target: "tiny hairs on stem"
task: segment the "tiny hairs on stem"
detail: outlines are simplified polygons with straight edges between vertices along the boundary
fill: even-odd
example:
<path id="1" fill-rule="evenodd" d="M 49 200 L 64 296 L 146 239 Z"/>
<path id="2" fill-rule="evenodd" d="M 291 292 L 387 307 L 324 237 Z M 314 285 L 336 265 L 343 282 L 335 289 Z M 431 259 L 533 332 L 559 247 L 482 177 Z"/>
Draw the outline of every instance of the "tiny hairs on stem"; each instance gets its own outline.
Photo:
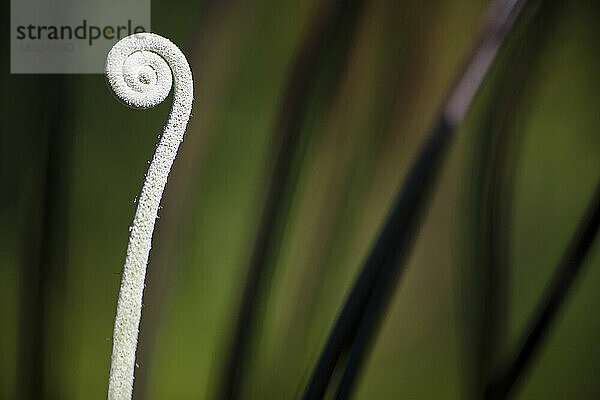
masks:
<path id="1" fill-rule="evenodd" d="M 135 360 L 146 270 L 157 213 L 170 170 L 185 132 L 192 106 L 193 96 L 193 81 L 190 67 L 183 53 L 169 40 L 153 33 L 142 33 L 129 36 L 118 42 L 109 52 L 105 67 L 106 80 L 116 97 L 130 107 L 140 109 L 150 108 L 162 102 L 168 95 L 174 82 L 173 104 L 161 138 L 149 167 L 141 192 L 130 233 L 117 307 L 113 337 L 113 344 L 108 393 L 108 400 L 123 400 L 132 398 Z"/>

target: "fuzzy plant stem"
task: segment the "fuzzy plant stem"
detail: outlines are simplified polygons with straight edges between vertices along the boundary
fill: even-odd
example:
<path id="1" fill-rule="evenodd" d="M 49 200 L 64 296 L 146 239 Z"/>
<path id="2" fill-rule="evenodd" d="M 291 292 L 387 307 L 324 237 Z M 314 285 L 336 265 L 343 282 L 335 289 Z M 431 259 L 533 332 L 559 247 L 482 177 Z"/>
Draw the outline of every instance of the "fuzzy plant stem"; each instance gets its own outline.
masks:
<path id="1" fill-rule="evenodd" d="M 108 393 L 108 400 L 129 400 L 132 396 L 135 360 L 146 270 L 154 227 L 163 191 L 179 146 L 182 141 L 191 110 L 193 98 L 193 83 L 191 71 L 185 56 L 171 41 L 155 34 L 142 33 L 129 36 L 119 41 L 108 54 L 105 71 L 107 81 L 116 97 L 132 108 L 141 109 L 150 108 L 162 102 L 168 96 L 174 79 L 174 90 L 173 105 L 167 122 L 144 181 L 130 234 L 118 301 L 113 338 L 113 344 Z"/>

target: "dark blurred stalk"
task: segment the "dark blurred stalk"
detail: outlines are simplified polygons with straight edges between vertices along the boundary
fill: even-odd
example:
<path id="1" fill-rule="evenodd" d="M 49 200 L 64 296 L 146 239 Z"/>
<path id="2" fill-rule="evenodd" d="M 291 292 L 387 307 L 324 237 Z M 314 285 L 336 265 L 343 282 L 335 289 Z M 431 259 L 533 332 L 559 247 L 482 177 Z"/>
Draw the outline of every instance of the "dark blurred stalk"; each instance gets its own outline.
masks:
<path id="1" fill-rule="evenodd" d="M 300 133 L 307 116 L 310 102 L 315 93 L 317 80 L 324 74 L 329 75 L 328 90 L 324 95 L 326 103 L 337 85 L 343 63 L 353 38 L 354 29 L 363 8 L 364 0 L 335 0 L 321 2 L 305 38 L 302 43 L 290 74 L 273 136 L 274 140 L 272 152 L 275 156 L 275 162 L 245 281 L 245 285 L 237 313 L 237 319 L 227 356 L 218 394 L 219 399 L 232 399 L 239 398 L 243 372 L 248 357 L 249 347 L 256 321 L 259 316 L 259 304 L 262 295 L 268 291 L 268 281 L 272 273 L 272 265 L 279 246 L 279 239 L 289 208 L 289 200 L 284 193 L 292 191 L 297 177 L 292 174 L 291 167 L 300 139 Z"/>
<path id="2" fill-rule="evenodd" d="M 366 57 L 367 47 L 380 46 L 379 41 L 385 42 L 385 50 L 375 59 L 369 60 L 369 64 L 378 67 L 371 72 L 378 77 L 372 91 L 367 96 L 372 100 L 359 119 L 369 122 L 369 135 L 363 135 L 364 131 L 353 126 L 356 120 L 353 116 L 346 117 L 348 100 L 342 96 L 338 97 L 328 118 L 334 125 L 326 131 L 327 138 L 318 144 L 318 157 L 328 158 L 328 169 L 319 171 L 319 175 L 328 176 L 327 182 L 322 182 L 320 200 L 314 211 L 314 221 L 318 221 L 307 235 L 309 244 L 306 258 L 298 267 L 302 301 L 294 301 L 289 315 L 293 315 L 283 333 L 287 352 L 278 354 L 277 361 L 270 366 L 272 372 L 292 362 L 290 353 L 300 354 L 306 359 L 310 328 L 319 317 L 315 310 L 329 298 L 331 290 L 328 283 L 334 281 L 346 266 L 334 261 L 337 249 L 348 242 L 346 233 L 356 231 L 352 227 L 366 209 L 363 205 L 369 196 L 371 185 L 377 182 L 374 176 L 392 133 L 396 115 L 392 110 L 403 108 L 415 97 L 413 89 L 422 78 L 426 55 L 423 49 L 423 43 L 428 41 L 432 31 L 418 21 L 431 14 L 437 2 L 433 1 L 426 4 L 418 4 L 408 1 L 391 0 L 382 2 L 386 17 L 381 21 L 381 37 L 372 34 L 367 41 L 363 36 L 357 42 L 369 43 L 365 48 L 356 47 L 352 53 L 353 63 L 361 63 L 360 59 Z M 344 79 L 344 87 L 351 87 L 364 78 L 361 70 L 350 72 Z M 371 16 L 372 9 L 381 5 L 370 4 L 368 12 Z M 401 18 L 407 22 L 401 25 L 397 21 Z M 305 370 L 305 365 L 297 365 L 298 369 Z M 398 40 L 390 41 L 388 37 L 394 37 Z M 336 151 L 331 152 L 332 145 Z"/>
<path id="3" fill-rule="evenodd" d="M 417 229 L 425 213 L 425 207 L 433 188 L 433 184 L 449 144 L 451 127 L 446 121 L 441 121 L 437 126 L 433 135 L 413 167 L 392 215 L 389 219 L 385 229 L 362 273 L 344 309 L 361 310 L 353 317 L 337 326 L 352 324 L 344 335 L 348 338 L 340 350 L 349 351 L 348 356 L 336 397 L 340 399 L 349 397 L 360 369 L 394 289 L 402 271 L 399 263 L 404 263 L 415 238 Z M 314 398 L 308 395 L 304 398 Z M 362 278 L 369 274 L 369 278 Z"/>
<path id="4" fill-rule="evenodd" d="M 511 355 L 505 365 L 490 381 L 486 391 L 485 399 L 504 399 L 509 396 L 530 365 L 550 331 L 554 322 L 584 265 L 588 254 L 592 247 L 600 225 L 600 182 L 598 182 L 595 191 L 586 211 L 579 224 L 562 259 L 537 307 L 537 311 L 530 321 L 522 337 L 521 343 Z"/>
<path id="5" fill-rule="evenodd" d="M 364 359 L 374 337 L 406 261 L 430 199 L 434 184 L 451 141 L 482 81 L 486 75 L 499 49 L 526 1 L 496 1 L 490 6 L 479 38 L 465 67 L 453 88 L 432 131 L 409 173 L 404 185 L 399 192 L 393 209 L 338 319 L 306 390 L 304 399 L 319 399 L 323 397 L 336 367 L 343 354 L 350 351 L 337 393 L 337 398 L 349 398 Z"/>
<path id="6" fill-rule="evenodd" d="M 553 24 L 558 2 L 549 1 L 535 11 L 535 18 L 521 31 L 514 33 L 523 39 L 512 46 L 505 56 L 503 65 L 495 74 L 491 98 L 487 102 L 482 120 L 474 131 L 473 161 L 470 165 L 468 173 L 473 175 L 475 184 L 471 194 L 473 201 L 469 206 L 465 217 L 471 221 L 471 230 L 467 236 L 465 250 L 465 261 L 470 268 L 465 275 L 471 278 L 462 285 L 470 285 L 469 294 L 463 304 L 472 314 L 471 318 L 472 324 L 468 327 L 466 349 L 474 355 L 468 378 L 472 398 L 481 398 L 485 384 L 503 348 L 507 329 L 510 240 L 510 226 L 515 173 L 522 134 L 514 126 L 518 111 L 526 102 L 523 95 L 524 86 L 532 87 L 537 82 L 534 71 Z"/>
<path id="7" fill-rule="evenodd" d="M 19 345 L 17 375 L 17 398 L 22 399 L 64 399 L 60 386 L 61 360 L 63 343 L 55 340 L 60 335 L 64 303 L 65 266 L 67 261 L 69 190 L 71 174 L 73 132 L 70 120 L 72 115 L 64 76 L 44 76 L 36 79 L 40 84 L 36 94 L 40 100 L 36 108 L 30 111 L 35 118 L 38 131 L 32 137 L 35 142 L 29 144 L 32 150 L 40 149 L 31 190 L 27 226 L 23 240 L 23 255 L 20 267 L 19 316 Z"/>

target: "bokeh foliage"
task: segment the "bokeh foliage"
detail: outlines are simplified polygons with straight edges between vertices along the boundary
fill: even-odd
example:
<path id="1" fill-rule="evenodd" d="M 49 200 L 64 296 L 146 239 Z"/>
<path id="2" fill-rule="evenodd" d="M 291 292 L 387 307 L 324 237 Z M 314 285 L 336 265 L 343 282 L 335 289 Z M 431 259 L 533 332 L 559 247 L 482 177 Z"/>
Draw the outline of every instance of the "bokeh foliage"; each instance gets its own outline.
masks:
<path id="1" fill-rule="evenodd" d="M 0 398 L 105 398 L 107 385 L 114 314 L 128 232 L 143 177 L 170 104 L 145 112 L 129 110 L 114 99 L 101 76 L 9 76 L 6 58 L 1 77 L 5 118 L 0 139 L 0 321 Z M 243 398 L 272 399 L 299 397 L 343 301 L 387 214 L 392 201 L 473 39 L 485 0 L 409 1 L 376 0 L 365 2 L 340 74 L 318 76 L 292 162 L 296 183 L 284 191 L 290 212 L 280 224 L 269 289 L 259 304 L 263 313 L 251 343 L 251 353 L 243 381 Z M 144 303 L 136 397 L 152 399 L 213 397 L 218 384 L 273 163 L 272 144 L 280 139 L 274 129 L 290 70 L 320 2 L 315 1 L 231 0 L 223 2 L 153 1 L 152 29 L 178 43 L 189 59 L 195 79 L 195 102 L 191 122 L 168 184 L 154 239 Z M 598 109 L 600 59 L 597 52 L 599 6 L 591 1 L 570 2 L 562 8 L 522 89 L 510 123 L 511 137 L 519 136 L 510 209 L 507 345 L 514 344 L 567 244 L 600 175 L 600 113 Z M 494 107 L 494 85 L 511 65 L 523 61 L 501 56 L 452 148 L 406 272 L 359 384 L 356 398 L 463 398 L 469 381 L 469 306 L 462 293 L 475 278 L 463 266 L 479 252 L 466 224 L 478 222 L 471 212 L 478 145 L 486 134 L 483 121 Z M 600 248 L 597 244 L 545 347 L 518 392 L 517 398 L 594 398 L 599 396 L 600 322 L 596 311 L 600 306 Z"/>

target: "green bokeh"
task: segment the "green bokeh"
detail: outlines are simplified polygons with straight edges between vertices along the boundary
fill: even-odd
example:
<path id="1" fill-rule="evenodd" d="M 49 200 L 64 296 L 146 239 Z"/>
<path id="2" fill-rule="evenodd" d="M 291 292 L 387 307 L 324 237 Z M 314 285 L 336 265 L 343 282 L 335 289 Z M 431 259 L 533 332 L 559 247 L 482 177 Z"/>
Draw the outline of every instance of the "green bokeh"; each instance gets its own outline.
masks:
<path id="1" fill-rule="evenodd" d="M 262 312 L 243 384 L 244 399 L 298 399 L 343 301 L 383 222 L 392 201 L 476 33 L 478 19 L 487 2 L 475 0 L 420 2 L 383 0 L 368 2 L 359 20 L 349 53 L 339 76 L 319 77 L 302 129 L 300 145 L 292 164 L 298 185 L 285 191 L 290 210 L 282 226 L 268 293 L 260 304 Z M 188 56 L 195 79 L 195 104 L 188 130 L 167 187 L 151 253 L 142 335 L 148 313 L 153 333 L 137 351 L 148 352 L 144 398 L 210 398 L 217 388 L 271 171 L 270 145 L 279 138 L 274 129 L 290 70 L 319 2 L 239 1 L 218 2 L 152 2 L 152 30 L 171 38 Z M 170 106 L 165 103 L 150 111 L 135 111 L 124 107 L 111 95 L 102 76 L 9 76 L 6 57 L 2 71 L 3 111 L 0 216 L 0 399 L 16 398 L 20 335 L 21 299 L 31 288 L 21 284 L 28 257 L 38 249 L 35 236 L 44 222 L 35 218 L 49 192 L 59 213 L 49 230 L 52 262 L 56 264 L 44 305 L 44 393 L 62 399 L 106 398 L 114 314 L 128 234 L 143 176 Z M 528 86 L 512 127 L 522 138 L 516 171 L 512 221 L 508 345 L 514 345 L 570 238 L 600 175 L 600 58 L 597 53 L 597 4 L 581 1 L 563 7 L 534 71 L 536 83 Z M 468 150 L 478 134 L 490 84 L 476 101 L 446 163 L 405 274 L 359 382 L 356 399 L 464 399 L 466 379 L 462 289 L 469 277 L 462 274 L 465 198 L 470 179 Z M 540 356 L 518 390 L 517 399 L 596 398 L 600 396 L 597 367 L 600 360 L 600 291 L 600 248 L 597 243 Z M 49 125 L 55 116 L 65 136 L 59 139 Z M 49 143 L 60 139 L 67 145 L 57 153 Z M 49 164 L 60 171 L 56 177 L 45 179 Z M 57 84 L 64 95 L 54 96 Z"/>

